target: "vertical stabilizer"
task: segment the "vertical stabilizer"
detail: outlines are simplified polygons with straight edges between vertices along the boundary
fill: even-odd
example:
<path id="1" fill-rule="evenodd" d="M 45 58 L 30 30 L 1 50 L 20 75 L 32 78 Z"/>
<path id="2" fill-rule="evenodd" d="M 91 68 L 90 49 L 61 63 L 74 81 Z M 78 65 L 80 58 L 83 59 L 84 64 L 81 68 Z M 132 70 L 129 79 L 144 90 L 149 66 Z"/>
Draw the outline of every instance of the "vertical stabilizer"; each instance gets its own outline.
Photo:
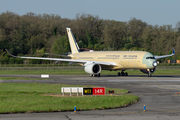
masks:
<path id="1" fill-rule="evenodd" d="M 77 43 L 71 30 L 71 28 L 66 28 L 68 36 L 71 49 L 72 54 L 75 53 L 79 53 L 79 47 Z"/>

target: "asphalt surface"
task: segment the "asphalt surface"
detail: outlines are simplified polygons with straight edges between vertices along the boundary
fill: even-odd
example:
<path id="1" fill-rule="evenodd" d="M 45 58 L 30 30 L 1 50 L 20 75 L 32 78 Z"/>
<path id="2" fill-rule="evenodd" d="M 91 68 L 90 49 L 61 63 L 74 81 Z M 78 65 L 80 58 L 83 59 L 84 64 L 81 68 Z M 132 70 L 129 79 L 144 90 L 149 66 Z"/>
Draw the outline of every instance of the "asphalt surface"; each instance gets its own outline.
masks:
<path id="1" fill-rule="evenodd" d="M 42 83 L 57 84 L 61 83 L 65 84 L 88 85 L 93 85 L 106 87 L 127 89 L 131 92 L 129 94 L 139 95 L 140 100 L 135 104 L 131 105 L 127 107 L 114 109 L 101 110 L 83 111 L 77 111 L 77 113 L 69 112 L 65 112 L 43 113 L 35 113 L 13 114 L 0 114 L 0 120 L 32 120 L 36 119 L 41 120 L 71 120 L 108 120 L 113 119 L 111 120 L 117 119 L 128 120 L 137 119 L 141 120 L 148 119 L 159 119 L 157 120 L 166 119 L 179 119 L 180 111 L 180 94 L 179 96 L 180 88 L 180 76 L 154 76 L 149 78 L 144 75 L 137 75 L 125 77 L 111 76 L 91 77 L 83 75 L 82 76 L 78 75 L 50 75 L 50 80 L 0 80 L 0 83 L 5 83 L 3 82 L 10 83 Z M 36 78 L 40 78 L 40 75 L 0 75 L 0 77 L 21 77 Z M 143 106 L 146 105 L 146 112 L 143 111 Z M 177 91 L 178 95 L 175 95 L 175 91 Z"/>

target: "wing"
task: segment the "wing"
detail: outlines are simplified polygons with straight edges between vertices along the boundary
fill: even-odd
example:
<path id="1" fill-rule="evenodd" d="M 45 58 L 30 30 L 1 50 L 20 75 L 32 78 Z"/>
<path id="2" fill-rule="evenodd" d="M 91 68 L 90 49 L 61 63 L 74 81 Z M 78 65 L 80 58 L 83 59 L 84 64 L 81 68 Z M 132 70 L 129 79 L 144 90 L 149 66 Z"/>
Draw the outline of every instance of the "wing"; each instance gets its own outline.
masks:
<path id="1" fill-rule="evenodd" d="M 168 57 L 173 56 L 175 53 L 174 49 L 172 47 L 172 51 L 173 51 L 171 55 L 167 55 L 159 56 L 154 56 L 156 60 L 157 59 Z"/>
<path id="2" fill-rule="evenodd" d="M 32 59 L 36 59 L 47 60 L 62 61 L 70 62 L 81 63 L 86 64 L 90 63 L 94 63 L 102 65 L 111 65 L 115 66 L 117 64 L 113 62 L 108 62 L 96 61 L 82 60 L 67 59 L 54 58 L 50 58 L 36 57 L 30 57 L 16 56 L 12 55 L 7 49 L 5 49 L 10 56 L 19 58 Z"/>
<path id="3" fill-rule="evenodd" d="M 72 58 L 69 56 L 65 55 L 53 54 L 49 53 L 45 53 L 43 54 L 50 55 L 58 56 L 66 58 Z"/>

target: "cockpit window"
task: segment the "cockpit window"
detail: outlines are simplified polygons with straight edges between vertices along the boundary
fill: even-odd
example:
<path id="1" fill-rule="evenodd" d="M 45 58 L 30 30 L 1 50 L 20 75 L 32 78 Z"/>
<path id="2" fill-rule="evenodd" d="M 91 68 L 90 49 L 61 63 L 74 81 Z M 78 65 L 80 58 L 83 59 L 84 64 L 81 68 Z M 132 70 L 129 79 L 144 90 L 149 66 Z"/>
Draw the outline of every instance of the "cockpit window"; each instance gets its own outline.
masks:
<path id="1" fill-rule="evenodd" d="M 155 57 L 146 57 L 146 59 L 155 59 Z"/>

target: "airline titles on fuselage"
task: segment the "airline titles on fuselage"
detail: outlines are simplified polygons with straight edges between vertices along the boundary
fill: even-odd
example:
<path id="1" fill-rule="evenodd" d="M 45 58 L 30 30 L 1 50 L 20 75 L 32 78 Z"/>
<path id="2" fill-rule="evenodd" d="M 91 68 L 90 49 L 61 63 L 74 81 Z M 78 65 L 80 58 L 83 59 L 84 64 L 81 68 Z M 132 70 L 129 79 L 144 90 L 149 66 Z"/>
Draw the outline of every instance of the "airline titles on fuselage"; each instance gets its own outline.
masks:
<path id="1" fill-rule="evenodd" d="M 106 57 L 120 57 L 120 55 L 106 55 Z"/>
<path id="2" fill-rule="evenodd" d="M 98 59 L 120 59 L 120 55 L 107 55 L 104 57 L 98 57 Z M 138 56 L 136 55 L 123 55 L 123 58 L 121 59 L 137 59 Z M 79 59 L 95 59 L 92 57 L 79 57 Z"/>
<path id="3" fill-rule="evenodd" d="M 137 59 L 137 55 L 125 55 L 124 54 L 123 59 Z"/>

